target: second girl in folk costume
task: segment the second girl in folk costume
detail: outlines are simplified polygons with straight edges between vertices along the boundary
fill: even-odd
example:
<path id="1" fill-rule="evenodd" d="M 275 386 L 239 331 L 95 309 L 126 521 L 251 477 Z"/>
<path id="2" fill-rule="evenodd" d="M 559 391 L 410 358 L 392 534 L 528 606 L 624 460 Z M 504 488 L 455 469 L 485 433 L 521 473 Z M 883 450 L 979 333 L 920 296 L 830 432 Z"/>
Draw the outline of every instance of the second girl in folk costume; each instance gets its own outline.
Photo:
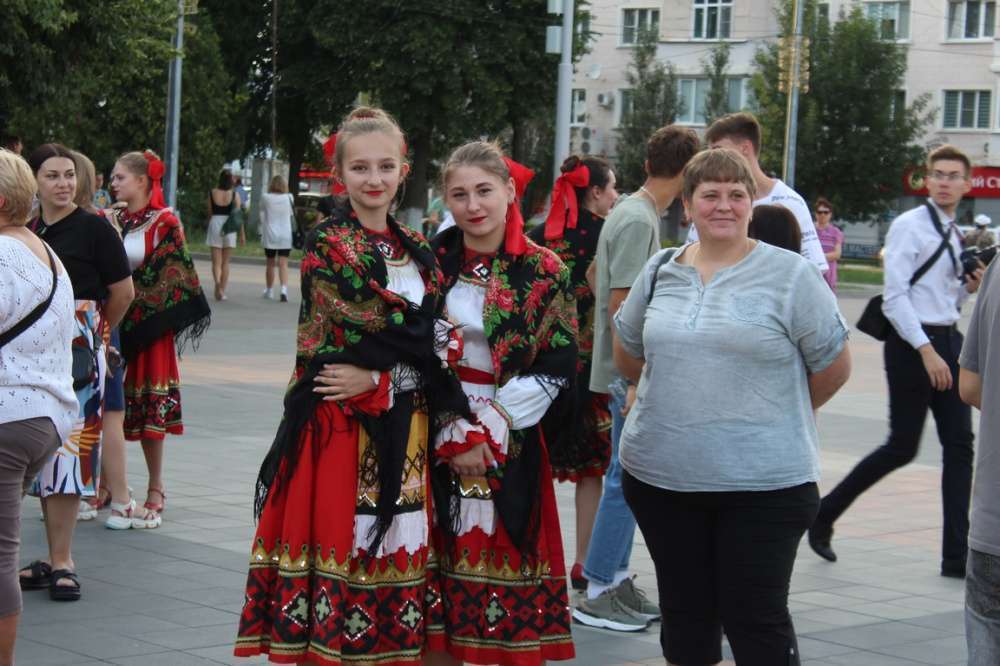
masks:
<path id="1" fill-rule="evenodd" d="M 530 238 L 554 251 L 570 269 L 572 286 L 576 301 L 579 328 L 577 369 L 578 375 L 575 415 L 569 419 L 547 418 L 542 422 L 549 439 L 554 476 L 561 481 L 573 481 L 576 485 L 576 553 L 570 577 L 574 589 L 586 590 L 587 582 L 583 575 L 583 567 L 602 491 L 602 478 L 610 462 L 611 448 L 610 434 L 611 422 L 607 395 L 592 393 L 589 388 L 593 349 L 595 297 L 587 279 L 587 273 L 596 253 L 598 240 L 604 220 L 617 198 L 615 174 L 603 158 L 569 156 L 562 166 L 562 175 L 555 181 L 550 212 L 544 224 L 532 230 Z"/>
<path id="2" fill-rule="evenodd" d="M 459 381 L 447 364 L 450 325 L 444 320 L 441 275 L 429 245 L 419 234 L 397 224 L 388 212 L 409 165 L 404 162 L 403 136 L 397 124 L 379 109 L 359 108 L 341 124 L 335 157 L 336 176 L 345 183 L 348 196 L 308 235 L 302 267 L 302 293 L 294 377 L 285 399 L 284 418 L 258 477 L 256 511 L 259 519 L 235 652 L 238 657 L 266 653 L 273 662 L 396 666 L 421 664 L 429 627 L 443 624 L 443 608 L 436 580 L 429 569 L 431 508 L 429 443 L 437 413 L 471 416 Z"/>
<path id="3" fill-rule="evenodd" d="M 179 220 L 165 204 L 160 184 L 165 166 L 153 152 L 127 152 L 119 158 L 114 167 L 111 184 L 118 201 L 125 205 L 106 212 L 110 220 L 120 231 L 133 275 L 136 297 L 120 325 L 121 350 L 126 361 L 125 394 L 125 438 L 130 441 L 141 440 L 149 474 L 149 484 L 145 503 L 132 518 L 132 528 L 155 528 L 161 524 L 165 498 L 162 472 L 164 441 L 167 434 L 183 434 L 179 373 L 176 354 L 190 342 L 197 344 L 210 322 L 210 310 L 185 242 L 185 235 Z M 130 507 L 113 507 L 125 518 Z"/>
<path id="4" fill-rule="evenodd" d="M 442 432 L 436 443 L 436 494 L 441 586 L 447 613 L 441 633 L 429 627 L 431 646 L 445 648 L 452 658 L 472 663 L 525 666 L 573 658 L 564 558 L 548 454 L 539 423 L 547 410 L 562 410 L 571 401 L 577 369 L 577 323 L 569 270 L 552 252 L 525 238 L 516 198 L 524 167 L 505 160 L 496 145 L 475 141 L 454 151 L 444 170 L 445 197 L 457 224 L 433 239 L 448 288 L 448 316 L 462 329 L 464 349 L 458 372 L 476 418 L 488 430 L 488 442 L 464 435 L 468 425 L 458 421 Z"/>

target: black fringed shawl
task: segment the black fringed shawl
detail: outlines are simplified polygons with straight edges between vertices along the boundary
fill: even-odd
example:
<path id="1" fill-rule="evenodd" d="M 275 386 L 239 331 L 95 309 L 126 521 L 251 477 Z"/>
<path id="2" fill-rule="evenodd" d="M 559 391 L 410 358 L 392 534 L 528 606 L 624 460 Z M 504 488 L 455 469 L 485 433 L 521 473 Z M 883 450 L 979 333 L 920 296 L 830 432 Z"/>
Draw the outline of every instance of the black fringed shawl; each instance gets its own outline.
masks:
<path id="1" fill-rule="evenodd" d="M 291 478 L 300 454 L 302 433 L 309 427 L 319 442 L 327 441 L 330 434 L 315 415 L 322 396 L 313 392 L 314 379 L 325 363 L 342 363 L 387 372 L 400 363 L 408 364 L 418 372 L 418 390 L 424 395 L 431 418 L 431 438 L 442 419 L 469 415 L 467 400 L 453 371 L 444 366 L 434 349 L 446 341 L 435 339 L 435 321 L 444 309 L 440 274 L 429 245 L 420 235 L 388 218 L 388 225 L 420 268 L 426 285 L 423 303 L 416 305 L 387 289 L 387 268 L 381 253 L 375 249 L 353 211 L 346 204 L 336 210 L 307 237 L 302 264 L 302 302 L 299 318 L 295 374 L 284 400 L 284 415 L 272 445 L 263 462 L 257 480 L 254 511 L 259 519 L 270 492 Z M 368 553 L 375 551 L 396 514 L 414 400 L 403 395 L 389 410 L 378 415 L 352 411 L 372 441 L 378 461 L 379 498 Z"/>
<path id="2" fill-rule="evenodd" d="M 169 332 L 173 333 L 178 353 L 182 353 L 189 342 L 195 349 L 211 322 L 211 312 L 186 244 L 182 226 L 170 209 L 156 209 L 148 208 L 131 215 L 123 207 L 111 210 L 111 221 L 123 235 L 148 233 L 147 223 L 156 226 L 154 233 L 161 238 L 152 251 L 132 273 L 135 297 L 119 326 L 123 354 L 126 359 L 133 359 L 135 355 Z"/>
<path id="3" fill-rule="evenodd" d="M 525 254 L 512 256 L 502 246 L 494 258 L 487 286 L 483 313 L 484 327 L 492 354 L 496 386 L 501 386 L 516 375 L 538 377 L 550 391 L 553 384 L 562 387 L 548 414 L 567 414 L 574 394 L 577 369 L 577 317 L 569 270 L 554 253 L 528 240 Z M 524 555 L 531 557 L 535 552 L 541 512 L 539 473 L 542 465 L 541 430 L 538 426 L 510 432 L 507 460 L 500 471 L 502 478 L 492 494 L 498 515 L 512 541 Z M 443 272 L 447 291 L 457 281 L 464 259 L 464 245 L 461 230 L 452 228 L 434 237 L 433 245 Z M 435 465 L 435 500 L 439 524 L 455 514 L 450 505 L 458 501 L 456 484 L 451 483 L 451 472 L 447 465 Z"/>

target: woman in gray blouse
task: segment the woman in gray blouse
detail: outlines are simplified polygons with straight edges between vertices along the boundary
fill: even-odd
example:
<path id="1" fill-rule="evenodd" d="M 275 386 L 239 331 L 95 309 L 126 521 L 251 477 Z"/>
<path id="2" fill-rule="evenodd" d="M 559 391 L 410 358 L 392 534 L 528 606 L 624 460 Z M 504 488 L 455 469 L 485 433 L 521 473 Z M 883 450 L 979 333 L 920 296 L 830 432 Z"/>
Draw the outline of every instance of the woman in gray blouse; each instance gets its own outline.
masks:
<path id="1" fill-rule="evenodd" d="M 683 204 L 701 240 L 678 251 L 665 250 L 652 257 L 616 316 L 615 362 L 624 376 L 638 383 L 637 398 L 627 418 L 620 446 L 624 491 L 655 562 L 663 620 L 661 640 L 668 663 L 706 665 L 721 661 L 721 636 L 724 629 L 739 666 L 799 664 L 798 649 L 786 601 L 797 545 L 817 512 L 819 469 L 814 411 L 831 397 L 849 377 L 848 329 L 819 271 L 799 255 L 747 238 L 756 184 L 744 157 L 726 148 L 700 152 L 684 170 Z"/>

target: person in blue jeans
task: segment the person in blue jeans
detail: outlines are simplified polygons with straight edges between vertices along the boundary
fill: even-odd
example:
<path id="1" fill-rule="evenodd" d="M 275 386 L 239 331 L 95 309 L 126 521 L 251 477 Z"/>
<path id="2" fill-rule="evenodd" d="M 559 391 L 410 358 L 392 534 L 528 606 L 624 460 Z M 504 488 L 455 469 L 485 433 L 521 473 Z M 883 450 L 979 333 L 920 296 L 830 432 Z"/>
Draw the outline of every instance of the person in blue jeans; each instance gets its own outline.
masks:
<path id="1" fill-rule="evenodd" d="M 611 318 L 628 295 L 630 288 L 650 257 L 660 250 L 659 219 L 681 191 L 683 168 L 699 149 L 701 143 L 692 129 L 672 125 L 656 130 L 647 143 L 645 166 L 647 179 L 639 190 L 616 204 L 602 226 L 594 261 L 587 276 L 595 295 L 593 359 L 590 381 L 591 392 L 608 393 L 613 423 L 611 462 L 605 476 L 603 492 L 582 573 L 588 582 L 586 597 L 573 611 L 574 619 L 586 625 L 620 631 L 644 630 L 650 620 L 659 619 L 660 611 L 634 584 L 629 564 L 636 523 L 622 493 L 618 446 L 625 418 L 623 413 L 630 393 L 634 398 L 634 388 L 628 388 L 613 367 Z"/>
<path id="2" fill-rule="evenodd" d="M 975 477 L 972 495 L 971 525 L 968 538 L 969 552 L 966 570 L 966 598 L 965 619 L 969 666 L 995 666 L 1000 663 L 1000 569 L 1000 274 L 1000 262 L 994 260 L 984 277 L 959 360 L 959 394 L 963 401 L 981 410 L 981 415 Z"/>

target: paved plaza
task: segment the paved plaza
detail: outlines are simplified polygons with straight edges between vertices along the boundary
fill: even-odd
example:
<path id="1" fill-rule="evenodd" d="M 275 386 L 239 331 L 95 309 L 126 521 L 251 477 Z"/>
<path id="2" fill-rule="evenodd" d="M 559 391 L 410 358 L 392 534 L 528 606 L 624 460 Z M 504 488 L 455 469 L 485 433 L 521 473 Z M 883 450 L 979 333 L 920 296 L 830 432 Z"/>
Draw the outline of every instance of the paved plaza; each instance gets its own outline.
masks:
<path id="1" fill-rule="evenodd" d="M 274 434 L 294 353 L 294 326 L 298 313 L 297 275 L 293 275 L 291 304 L 261 300 L 263 266 L 235 264 L 227 303 L 213 303 L 213 324 L 197 353 L 188 353 L 180 363 L 186 436 L 168 440 L 166 458 L 166 509 L 161 530 L 116 532 L 103 528 L 104 515 L 77 528 L 74 553 L 84 598 L 78 603 L 52 603 L 45 592 L 26 592 L 17 648 L 17 664 L 27 666 L 114 664 L 150 666 L 265 662 L 231 658 L 252 536 L 251 495 L 258 466 Z M 963 582 L 939 576 L 940 504 L 940 449 L 930 418 L 919 460 L 865 494 L 837 525 L 838 564 L 823 562 L 802 543 L 792 582 L 791 607 L 806 665 L 897 666 L 923 664 L 964 665 Z M 852 338 L 854 369 L 851 381 L 819 415 L 825 490 L 843 476 L 859 458 L 882 441 L 886 433 L 886 396 L 880 345 L 858 332 Z M 647 632 L 627 635 L 573 626 L 579 665 L 662 664 L 656 623 Z M 37 500 L 28 499 L 24 504 L 21 559 L 24 564 L 47 553 Z M 574 552 L 573 487 L 563 483 L 557 489 L 567 553 Z M 640 585 L 656 598 L 652 563 L 638 533 L 632 560 Z M 147 485 L 140 448 L 133 444 L 129 453 L 130 483 L 141 503 Z M 855 321 L 871 291 L 842 289 L 840 303 L 846 318 Z M 210 266 L 199 261 L 199 274 L 210 282 Z"/>

